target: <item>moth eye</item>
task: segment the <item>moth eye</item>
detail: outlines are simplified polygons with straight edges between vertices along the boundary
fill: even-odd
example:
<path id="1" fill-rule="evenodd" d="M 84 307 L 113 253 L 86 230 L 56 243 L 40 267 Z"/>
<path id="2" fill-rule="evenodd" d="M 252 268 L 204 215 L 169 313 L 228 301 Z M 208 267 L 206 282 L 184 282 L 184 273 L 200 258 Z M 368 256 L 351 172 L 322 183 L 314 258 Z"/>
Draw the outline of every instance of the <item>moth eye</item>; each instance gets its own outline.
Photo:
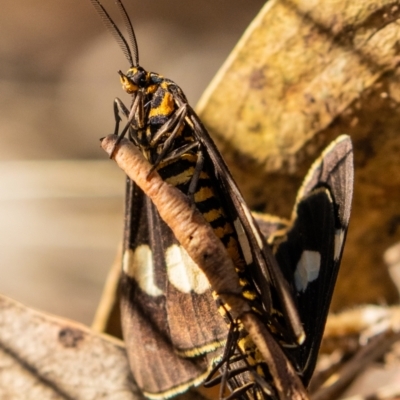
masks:
<path id="1" fill-rule="evenodd" d="M 131 78 L 135 85 L 140 86 L 138 87 L 143 87 L 146 85 L 147 81 L 146 77 L 147 77 L 146 71 L 144 69 L 140 68 L 138 68 L 134 75 Z"/>

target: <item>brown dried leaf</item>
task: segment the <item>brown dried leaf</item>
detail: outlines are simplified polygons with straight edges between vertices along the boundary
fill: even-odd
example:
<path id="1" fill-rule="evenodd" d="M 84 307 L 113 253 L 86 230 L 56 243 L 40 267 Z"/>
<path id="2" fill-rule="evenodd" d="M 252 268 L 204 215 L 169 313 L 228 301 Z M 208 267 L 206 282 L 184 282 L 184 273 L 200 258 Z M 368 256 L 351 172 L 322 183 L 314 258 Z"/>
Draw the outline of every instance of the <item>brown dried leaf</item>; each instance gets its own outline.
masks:
<path id="1" fill-rule="evenodd" d="M 379 306 L 367 305 L 344 311 L 338 314 L 330 314 L 326 326 L 322 345 L 320 351 L 320 356 L 315 373 L 309 387 L 312 399 L 330 400 L 338 398 L 339 394 L 351 383 L 344 396 L 359 395 L 360 400 L 363 395 L 367 395 L 372 399 L 381 399 L 380 395 L 386 394 L 382 398 L 391 398 L 385 396 L 393 393 L 392 389 L 398 391 L 399 385 L 392 386 L 400 371 L 400 365 L 397 351 L 400 341 L 400 306 Z M 374 393 L 379 393 L 379 397 L 374 397 Z M 376 374 L 377 380 L 371 377 Z"/>
<path id="2" fill-rule="evenodd" d="M 0 296 L 0 398 L 17 400 L 42 399 L 97 399 L 134 400 L 143 399 L 132 379 L 123 343 L 115 339 L 93 333 L 83 325 L 67 320 L 42 313 L 28 308 L 8 298 Z"/>
<path id="3" fill-rule="evenodd" d="M 343 264 L 334 301 L 335 309 L 354 303 L 397 299 L 397 293 L 388 275 L 382 260 L 383 251 L 400 238 L 399 220 L 400 198 L 400 151 L 399 74 L 400 2 L 391 0 L 339 1 L 271 0 L 263 9 L 250 26 L 206 92 L 199 104 L 200 116 L 221 149 L 250 204 L 281 216 L 288 216 L 295 198 L 296 191 L 309 166 L 327 144 L 341 133 L 351 134 L 355 149 L 355 192 L 351 225 L 348 237 Z"/>

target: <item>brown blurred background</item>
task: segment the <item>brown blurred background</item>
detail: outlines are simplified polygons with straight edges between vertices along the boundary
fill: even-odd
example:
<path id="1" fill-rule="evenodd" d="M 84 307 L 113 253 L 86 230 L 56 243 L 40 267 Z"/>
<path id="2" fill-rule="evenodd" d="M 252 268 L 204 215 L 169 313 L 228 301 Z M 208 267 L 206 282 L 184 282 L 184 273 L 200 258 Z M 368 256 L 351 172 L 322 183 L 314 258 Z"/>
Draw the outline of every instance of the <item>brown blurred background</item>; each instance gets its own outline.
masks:
<path id="1" fill-rule="evenodd" d="M 113 260 L 122 232 L 122 209 L 124 177 L 100 150 L 98 139 L 113 131 L 112 101 L 117 96 L 124 98 L 116 71 L 128 69 L 128 65 L 119 48 L 105 29 L 89 1 L 26 0 L 22 4 L 9 1 L 4 3 L 0 15 L 0 126 L 1 132 L 0 161 L 0 292 L 28 305 L 89 324 L 92 319 L 107 272 Z M 178 82 L 193 105 L 265 1 L 259 0 L 248 2 L 237 0 L 204 0 L 200 2 L 177 0 L 125 0 L 137 32 L 141 64 L 147 69 L 161 73 Z M 109 0 L 103 3 L 119 21 L 113 2 Z"/>

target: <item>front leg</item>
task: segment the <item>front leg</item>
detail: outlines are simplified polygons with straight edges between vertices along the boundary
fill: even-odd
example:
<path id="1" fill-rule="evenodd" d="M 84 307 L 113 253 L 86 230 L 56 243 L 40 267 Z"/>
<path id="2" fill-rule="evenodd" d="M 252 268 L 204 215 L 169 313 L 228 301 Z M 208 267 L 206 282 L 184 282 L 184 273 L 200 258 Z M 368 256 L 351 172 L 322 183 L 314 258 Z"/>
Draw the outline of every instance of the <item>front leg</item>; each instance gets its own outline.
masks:
<path id="1" fill-rule="evenodd" d="M 187 106 L 188 105 L 184 104 L 161 126 L 155 134 L 150 143 L 150 147 L 155 147 L 159 141 L 162 137 L 164 135 L 173 129 L 172 131 L 164 143 L 162 149 L 153 165 L 152 171 L 156 169 L 159 164 L 164 160 L 166 155 L 173 145 L 175 139 L 180 130 L 184 123 L 187 113 Z"/>
<path id="2" fill-rule="evenodd" d="M 114 134 L 118 136 L 116 141 L 112 152 L 110 158 L 114 155 L 115 148 L 126 134 L 128 130 L 130 131 L 129 138 L 133 141 L 135 145 L 138 145 L 137 136 L 134 132 L 143 129 L 144 125 L 144 112 L 143 99 L 143 95 L 139 90 L 134 98 L 132 104 L 130 111 L 128 109 L 120 99 L 116 98 L 114 101 L 114 113 L 116 125 L 115 126 Z M 119 134 L 119 127 L 121 120 L 119 113 L 121 112 L 128 120 L 123 130 Z"/>
<path id="3" fill-rule="evenodd" d="M 201 172 L 203 171 L 204 163 L 204 155 L 203 151 L 200 147 L 200 143 L 197 141 L 181 147 L 177 149 L 170 153 L 170 155 L 162 160 L 161 163 L 165 163 L 173 161 L 179 159 L 183 155 L 196 148 L 198 148 L 197 154 L 197 158 L 193 174 L 190 180 L 189 189 L 188 187 L 187 195 L 194 204 L 194 194 L 196 193 Z M 153 165 L 148 175 L 149 177 L 155 169 L 157 165 Z"/>
<path id="4" fill-rule="evenodd" d="M 196 192 L 201 173 L 203 169 L 204 165 L 204 155 L 200 144 L 198 144 L 199 148 L 197 154 L 197 159 L 194 172 L 191 179 L 187 195 L 191 200 L 194 204 L 194 195 Z"/>
<path id="5" fill-rule="evenodd" d="M 156 146 L 162 136 L 170 131 L 175 127 L 174 132 L 178 128 L 183 124 L 187 114 L 188 106 L 187 104 L 182 104 L 172 115 L 157 131 L 154 135 L 150 143 L 152 147 Z M 171 133 L 170 137 L 174 135 Z"/>
<path id="6" fill-rule="evenodd" d="M 120 123 L 122 120 L 120 116 L 120 111 L 127 119 L 129 115 L 129 112 L 127 108 L 124 104 L 119 98 L 115 98 L 114 100 L 113 107 L 115 120 L 115 124 L 114 135 L 118 135 Z"/>

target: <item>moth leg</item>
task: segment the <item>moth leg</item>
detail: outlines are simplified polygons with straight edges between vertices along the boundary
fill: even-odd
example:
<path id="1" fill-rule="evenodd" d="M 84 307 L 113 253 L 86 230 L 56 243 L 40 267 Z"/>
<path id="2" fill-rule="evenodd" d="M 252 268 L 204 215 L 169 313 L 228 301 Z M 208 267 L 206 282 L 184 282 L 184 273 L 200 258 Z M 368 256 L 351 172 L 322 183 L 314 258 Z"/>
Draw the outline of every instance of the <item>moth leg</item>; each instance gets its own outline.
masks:
<path id="1" fill-rule="evenodd" d="M 155 169 L 159 166 L 178 159 L 184 154 L 189 152 L 191 150 L 199 146 L 199 142 L 194 142 L 187 145 L 181 146 L 180 148 L 176 149 L 170 153 L 167 157 L 165 157 L 161 160 L 153 164 L 153 165 L 148 175 L 148 178 Z"/>
<path id="2" fill-rule="evenodd" d="M 169 131 L 176 125 L 179 127 L 182 125 L 187 114 L 188 106 L 187 104 L 182 104 L 174 113 L 157 131 L 154 135 L 150 143 L 150 147 L 154 147 L 163 135 Z M 169 140 L 167 138 L 166 142 Z"/>
<path id="3" fill-rule="evenodd" d="M 229 378 L 229 364 L 235 351 L 236 343 L 238 339 L 239 332 L 236 328 L 236 325 L 233 321 L 230 326 L 228 337 L 222 357 L 214 367 L 209 374 L 206 379 L 203 385 L 207 388 L 212 387 L 216 385 L 221 383 L 220 392 L 220 399 L 223 399 L 223 395 L 226 387 L 226 383 Z M 214 378 L 212 378 L 225 364 L 226 366 L 222 374 Z"/>
<path id="4" fill-rule="evenodd" d="M 118 98 L 117 97 L 114 101 L 114 110 L 115 124 L 114 135 L 118 136 L 120 123 L 122 120 L 120 116 L 120 111 L 128 120 L 129 118 L 129 114 L 130 114 L 128 109 L 122 101 Z M 132 126 L 130 126 L 129 131 L 129 136 L 133 141 L 137 146 L 137 143 L 135 139 L 135 135 Z"/>
<path id="5" fill-rule="evenodd" d="M 196 191 L 200 176 L 203 169 L 204 163 L 204 156 L 203 151 L 199 149 L 197 152 L 197 158 L 194 172 L 191 178 L 188 190 L 187 195 L 192 202 L 194 202 L 194 195 Z M 184 154 L 197 147 L 199 147 L 200 143 L 196 141 L 187 145 L 185 145 L 175 150 L 168 155 L 168 157 L 163 158 L 158 164 L 154 164 L 149 173 L 148 176 L 160 165 L 168 162 L 173 161 L 179 158 Z"/>
<path id="6" fill-rule="evenodd" d="M 268 396 L 273 395 L 274 391 L 267 381 L 254 370 L 254 366 L 250 365 L 248 361 L 247 356 L 238 346 L 238 340 L 240 335 L 240 331 L 236 321 L 231 320 L 229 332 L 224 352 L 220 360 L 209 374 L 204 384 L 205 387 L 211 387 L 220 384 L 220 392 L 219 396 L 221 400 L 232 400 L 241 398 L 247 392 L 251 391 L 254 399 L 259 398 L 260 392 Z M 240 385 L 236 383 L 237 387 L 226 397 L 224 397 L 224 391 L 231 380 L 231 385 L 235 382 L 235 378 L 241 374 L 246 372 L 251 374 L 253 381 Z M 232 364 L 239 362 L 243 361 L 245 365 L 232 368 Z M 221 374 L 214 378 L 210 378 L 219 370 Z"/>
<path id="7" fill-rule="evenodd" d="M 117 98 L 114 101 L 114 113 L 116 121 L 115 131 L 114 132 L 118 137 L 114 145 L 114 148 L 110 154 L 110 158 L 112 158 L 114 154 L 115 149 L 119 143 L 129 130 L 131 139 L 136 145 L 138 144 L 134 132 L 136 130 L 140 130 L 144 128 L 144 115 L 143 100 L 143 96 L 141 92 L 137 92 L 136 96 L 134 97 L 130 111 L 128 111 L 127 107 L 123 104 L 121 100 Z M 119 115 L 119 111 L 120 112 L 125 115 L 128 119 L 127 123 L 120 133 L 118 133 L 121 119 Z"/>
<path id="8" fill-rule="evenodd" d="M 190 145 L 184 146 L 174 151 L 166 157 L 166 155 L 173 144 L 176 137 L 186 120 L 187 124 L 188 108 L 189 107 L 186 103 L 182 103 L 171 118 L 162 126 L 158 130 L 151 141 L 150 146 L 155 146 L 162 136 L 173 128 L 173 130 L 169 137 L 165 141 L 161 152 L 154 163 L 149 175 L 163 162 L 170 161 L 178 158 L 186 152 L 197 146 L 200 146 L 200 142 L 196 141 Z M 200 175 L 204 165 L 204 155 L 200 149 L 197 153 L 197 159 L 194 173 L 191 180 L 187 195 L 193 202 L 193 196 L 196 190 Z"/>
<path id="9" fill-rule="evenodd" d="M 197 187 L 200 177 L 200 175 L 203 169 L 204 165 L 204 156 L 203 152 L 200 148 L 197 153 L 197 159 L 194 172 L 191 179 L 187 195 L 192 200 L 190 201 L 194 202 L 194 195 L 197 189 Z"/>
<path id="10" fill-rule="evenodd" d="M 255 384 L 254 382 L 248 382 L 248 383 L 244 385 L 233 390 L 229 396 L 223 399 L 224 400 L 230 400 L 239 399 L 243 398 L 241 396 L 249 390 L 254 388 Z M 256 397 L 255 396 L 255 392 L 253 395 L 254 399 L 258 398 Z"/>
<path id="11" fill-rule="evenodd" d="M 127 108 L 119 98 L 115 98 L 113 105 L 113 107 L 115 122 L 114 135 L 118 135 L 120 123 L 122 120 L 120 116 L 120 111 L 126 116 L 124 117 L 128 117 L 129 113 L 128 109 Z"/>
<path id="12" fill-rule="evenodd" d="M 163 125 L 160 128 L 156 133 L 153 138 L 150 142 L 150 147 L 154 147 L 163 135 L 169 131 L 173 128 L 173 130 L 169 136 L 163 144 L 163 147 L 155 162 L 154 163 L 150 173 L 154 171 L 164 159 L 169 150 L 173 144 L 175 139 L 184 123 L 185 118 L 187 109 L 186 104 L 178 109 L 170 119 Z"/>

